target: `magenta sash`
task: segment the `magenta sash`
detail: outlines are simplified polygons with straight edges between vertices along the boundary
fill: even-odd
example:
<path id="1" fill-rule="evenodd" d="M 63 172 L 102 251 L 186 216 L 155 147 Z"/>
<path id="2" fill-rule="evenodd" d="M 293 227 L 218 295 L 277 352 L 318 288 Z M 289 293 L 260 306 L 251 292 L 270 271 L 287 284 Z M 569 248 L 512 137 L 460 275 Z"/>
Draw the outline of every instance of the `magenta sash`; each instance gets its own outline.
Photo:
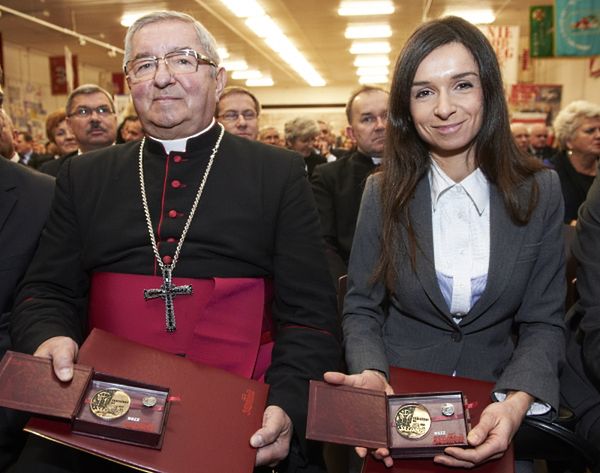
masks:
<path id="1" fill-rule="evenodd" d="M 248 378 L 264 380 L 264 375 L 271 361 L 272 348 L 270 307 L 272 298 L 272 288 L 269 280 L 258 278 L 218 278 L 208 279 L 172 278 L 175 285 L 192 284 L 193 295 L 183 295 L 174 297 L 174 304 L 177 330 L 169 334 L 165 328 L 165 305 L 163 299 L 144 300 L 144 289 L 161 288 L 162 277 L 155 276 L 113 273 L 94 273 L 91 279 L 88 316 L 89 329 L 99 328 L 124 338 L 168 352 L 184 355 L 193 360 L 229 371 Z"/>

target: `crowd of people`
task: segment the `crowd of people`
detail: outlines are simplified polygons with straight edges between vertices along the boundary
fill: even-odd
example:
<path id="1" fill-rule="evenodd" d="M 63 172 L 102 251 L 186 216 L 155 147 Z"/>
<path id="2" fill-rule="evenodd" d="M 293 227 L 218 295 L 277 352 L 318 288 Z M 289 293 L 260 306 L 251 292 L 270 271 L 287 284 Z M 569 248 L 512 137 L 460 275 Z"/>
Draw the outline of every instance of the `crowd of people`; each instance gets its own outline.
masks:
<path id="1" fill-rule="evenodd" d="M 554 148 L 546 124 L 511 124 L 498 63 L 492 46 L 476 27 L 454 16 L 422 24 L 407 41 L 396 63 L 390 90 L 366 85 L 350 94 L 345 109 L 349 150 L 326 121 L 297 116 L 286 122 L 283 129 L 260 127 L 261 103 L 249 89 L 228 86 L 213 37 L 196 19 L 179 12 L 153 12 L 138 19 L 126 32 L 124 68 L 135 109 L 119 122 L 111 94 L 95 84 L 82 85 L 70 93 L 64 107 L 47 116 L 47 145 L 40 151 L 28 133 L 14 130 L 9 115 L 0 113 L 0 183 L 8 192 L 0 204 L 0 252 L 9 265 L 1 282 L 0 355 L 9 348 L 49 359 L 59 380 L 70 381 L 79 346 L 94 327 L 271 385 L 262 425 L 247 441 L 256 449 L 257 471 L 316 473 L 326 471 L 320 445 L 305 439 L 309 379 L 393 393 L 388 368 L 395 366 L 495 382 L 493 399 L 467 437 L 469 448 L 448 447 L 432 461 L 451 467 L 471 468 L 503 454 L 526 416 L 555 417 L 561 403 L 572 406 L 579 418 L 578 434 L 597 442 L 600 437 L 600 292 L 596 287 L 600 277 L 600 184 L 596 176 L 600 151 L 600 106 L 579 100 L 562 109 L 553 124 Z M 10 472 L 126 471 L 120 466 L 20 432 L 25 417 L 0 407 L 0 470 L 12 464 Z M 179 277 L 200 287 L 208 279 L 215 292 L 227 283 L 229 306 L 234 307 L 250 293 L 260 301 L 254 315 L 224 310 L 219 320 L 200 320 L 201 309 L 210 302 L 196 293 L 174 294 Z M 569 331 L 582 333 L 566 342 L 564 224 L 577 221 L 574 249 L 580 298 L 569 321 Z M 170 309 L 162 299 L 147 300 L 129 289 L 140 282 L 178 296 Z M 125 313 L 88 298 L 98 288 L 132 301 Z M 348 282 L 341 322 L 336 303 L 337 279 L 347 274 Z M 394 463 L 389 451 L 383 447 L 370 453 L 389 467 Z M 199 310 L 179 312 L 177 300 L 188 297 Z M 574 378 L 585 379 L 585 410 L 580 410 L 582 390 L 574 389 Z M 518 462 L 517 473 L 532 471 L 531 461 Z M 564 362 L 578 375 L 560 379 Z M 211 354 L 201 350 L 210 338 Z M 357 445 L 359 457 L 368 451 Z"/>

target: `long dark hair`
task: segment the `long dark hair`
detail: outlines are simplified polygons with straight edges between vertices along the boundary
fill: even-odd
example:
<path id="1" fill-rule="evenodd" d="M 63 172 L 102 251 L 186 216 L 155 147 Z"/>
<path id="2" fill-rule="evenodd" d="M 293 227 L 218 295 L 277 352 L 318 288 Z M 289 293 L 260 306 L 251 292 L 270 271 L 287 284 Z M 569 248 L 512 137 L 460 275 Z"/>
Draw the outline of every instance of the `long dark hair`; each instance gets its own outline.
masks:
<path id="1" fill-rule="evenodd" d="M 501 194 L 512 220 L 519 225 L 525 225 L 529 220 L 538 200 L 538 188 L 534 181 L 530 188 L 529 197 L 524 205 L 519 189 L 535 173 L 544 167 L 535 160 L 525 157 L 518 149 L 511 135 L 507 107 L 504 94 L 500 69 L 494 50 L 484 35 L 475 26 L 457 17 L 447 17 L 422 24 L 409 38 L 396 62 L 391 89 L 382 173 L 381 198 L 383 226 L 380 258 L 374 273 L 374 280 L 383 280 L 388 291 L 392 294 L 396 277 L 397 252 L 399 241 L 398 226 L 405 228 L 408 236 L 408 252 L 414 270 L 415 265 L 417 244 L 409 212 L 409 203 L 414 194 L 417 184 L 430 168 L 430 160 L 428 146 L 418 135 L 410 113 L 410 94 L 416 70 L 425 57 L 437 48 L 452 43 L 460 43 L 470 52 L 478 66 L 483 94 L 483 122 L 474 142 L 475 165 L 480 168 L 490 182 L 496 186 Z"/>

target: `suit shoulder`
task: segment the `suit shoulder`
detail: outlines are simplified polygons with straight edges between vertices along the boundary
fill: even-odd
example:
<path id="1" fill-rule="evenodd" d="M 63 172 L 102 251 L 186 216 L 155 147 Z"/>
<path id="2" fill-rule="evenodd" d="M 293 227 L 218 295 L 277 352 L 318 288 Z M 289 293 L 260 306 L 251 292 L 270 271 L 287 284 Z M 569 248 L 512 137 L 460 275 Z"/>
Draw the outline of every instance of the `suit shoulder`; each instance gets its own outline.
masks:
<path id="1" fill-rule="evenodd" d="M 537 172 L 534 176 L 535 180 L 539 187 L 541 196 L 542 195 L 549 192 L 551 193 L 555 192 L 560 185 L 560 180 L 558 175 L 555 170 L 546 168 Z"/>
<path id="2" fill-rule="evenodd" d="M 334 161 L 321 164 L 315 167 L 313 173 L 318 173 L 324 175 L 334 175 L 338 173 L 346 167 L 350 162 L 350 155 L 346 155 L 340 158 L 339 158 Z"/>
<path id="3" fill-rule="evenodd" d="M 30 167 L 21 165 L 16 163 L 8 162 L 13 173 L 17 176 L 18 180 L 22 183 L 36 188 L 36 190 L 49 192 L 53 191 L 55 179 L 48 175 L 37 171 Z"/>

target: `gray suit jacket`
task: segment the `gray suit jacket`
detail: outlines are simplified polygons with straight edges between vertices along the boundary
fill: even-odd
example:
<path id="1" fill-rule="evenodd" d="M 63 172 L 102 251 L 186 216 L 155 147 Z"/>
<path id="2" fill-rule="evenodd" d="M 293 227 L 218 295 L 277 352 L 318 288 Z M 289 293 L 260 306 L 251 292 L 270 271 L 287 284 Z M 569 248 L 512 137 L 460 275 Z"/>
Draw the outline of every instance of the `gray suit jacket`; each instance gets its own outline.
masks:
<path id="1" fill-rule="evenodd" d="M 382 283 L 372 284 L 370 278 L 380 253 L 381 215 L 378 176 L 370 177 L 365 188 L 349 265 L 348 290 L 345 300 L 343 324 L 347 362 L 350 372 L 355 373 L 367 369 L 375 369 L 387 373 L 389 365 L 439 373 L 496 381 L 495 390 L 522 390 L 547 403 L 556 409 L 558 405 L 558 370 L 564 356 L 564 302 L 566 289 L 564 268 L 563 229 L 563 206 L 558 178 L 554 172 L 546 170 L 537 174 L 539 189 L 539 203 L 527 225 L 519 226 L 513 223 L 495 186 L 490 188 L 490 255 L 487 285 L 482 296 L 458 326 L 453 320 L 438 284 L 434 264 L 430 186 L 426 176 L 418 184 L 410 206 L 410 212 L 418 245 L 414 272 L 407 251 L 407 236 L 404 229 L 399 230 L 398 273 L 395 295 L 388 298 Z M 522 192 L 523 199 L 529 192 Z"/>

